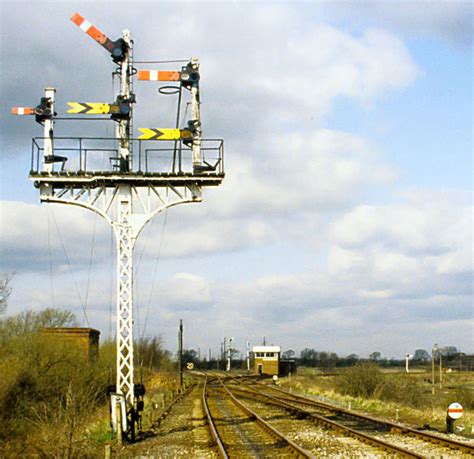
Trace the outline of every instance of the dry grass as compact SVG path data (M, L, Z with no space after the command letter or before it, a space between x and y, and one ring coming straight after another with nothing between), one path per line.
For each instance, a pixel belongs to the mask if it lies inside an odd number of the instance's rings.
M284 378L280 380L282 386L300 393L318 396L328 400L334 401L342 406L374 414L418 426L429 425L442 431L445 427L447 405L455 401L460 402L465 410L463 418L456 422L456 427L463 428L462 433L474 438L473 432L474 426L474 407L473 402L474 372L452 372L443 374L443 388L441 389L436 378L435 397L431 393L430 373L425 371L413 372L408 375L402 372L384 371L375 390L369 396L357 396L344 393L344 379L348 377L342 371L335 375L323 374L314 369L300 368L298 373L290 378Z
M0 370L3 376L0 381L0 420L3 426L0 436L0 457L79 457L88 457L90 449L86 429L97 408L105 402L105 388L107 384L107 369L102 366L101 362L89 363L80 349L68 343L61 343L37 333L31 333L14 337L5 342L0 351Z

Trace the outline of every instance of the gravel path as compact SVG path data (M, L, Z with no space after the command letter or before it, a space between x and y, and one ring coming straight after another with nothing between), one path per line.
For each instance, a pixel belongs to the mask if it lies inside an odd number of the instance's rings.
M147 434L147 438L133 445L126 446L118 453L117 457L124 458L149 459L161 459L186 457L191 458L218 458L217 454L211 446L211 438L205 420L201 402L202 386L193 389L190 394L176 404L162 423Z

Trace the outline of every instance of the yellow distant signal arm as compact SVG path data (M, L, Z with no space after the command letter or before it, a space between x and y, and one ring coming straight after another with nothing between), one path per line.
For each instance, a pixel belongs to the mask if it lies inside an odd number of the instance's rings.
M104 103L82 102L68 102L68 104L71 108L68 111L68 113L75 114L107 114L111 113L111 104Z
M131 100L118 100L113 104L94 102L68 102L68 104L71 108L67 112L73 114L98 115L103 115L108 114L112 115L112 118L125 118L130 116L131 110L130 106Z
M138 140L191 140L193 135L190 129L159 128L138 128L142 133Z

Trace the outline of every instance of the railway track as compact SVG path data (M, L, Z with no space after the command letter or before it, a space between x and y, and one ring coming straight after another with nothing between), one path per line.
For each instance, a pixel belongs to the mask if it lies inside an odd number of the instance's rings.
M306 418L324 427L336 431L340 434L349 436L388 453L406 457L474 457L474 449L471 445L383 420L375 418L287 392L277 387L254 381L239 382L238 386L234 384L233 391L239 393L239 397L250 401L251 406L260 406L260 410L265 410L264 406L268 405L280 409L281 413L286 412L297 418ZM229 385L233 384L230 380Z
M219 378L205 378L202 400L210 431L221 457L225 458L286 457L314 458L312 454L299 446L273 427L245 404L237 399Z

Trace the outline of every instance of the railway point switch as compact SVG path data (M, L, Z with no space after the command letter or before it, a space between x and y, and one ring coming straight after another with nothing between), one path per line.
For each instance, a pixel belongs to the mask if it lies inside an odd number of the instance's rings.
M57 203L82 207L91 210L105 219L114 230L117 256L116 317L117 364L116 385L111 389L112 423L118 435L134 440L136 427L140 425L145 387L134 382L133 323L133 249L140 232L149 221L161 211L178 204L202 202L202 188L219 186L224 178L224 140L203 138L200 95L200 65L197 58L191 58L173 70L139 69L141 63L133 59L134 43L128 30L124 30L119 38L112 40L77 12L71 17L72 22L107 51L116 66L113 76L120 80L119 92L112 101L85 102L79 101L69 102L69 116L57 116L54 88L47 88L36 106L12 108L12 114L22 116L35 116L35 121L43 126L43 136L32 138L31 160L29 177L39 191L41 203ZM140 135L134 138L133 115L137 102L134 90L135 80L149 86L150 91L158 89L156 106L160 107L158 98L173 95L177 98L176 114L169 117L176 122L166 127L147 126L138 128ZM110 121L115 124L115 135L111 137L67 137L55 135L56 124L64 122L77 122L85 120ZM185 103L191 107L190 113L180 111ZM187 113L189 118L180 123Z

